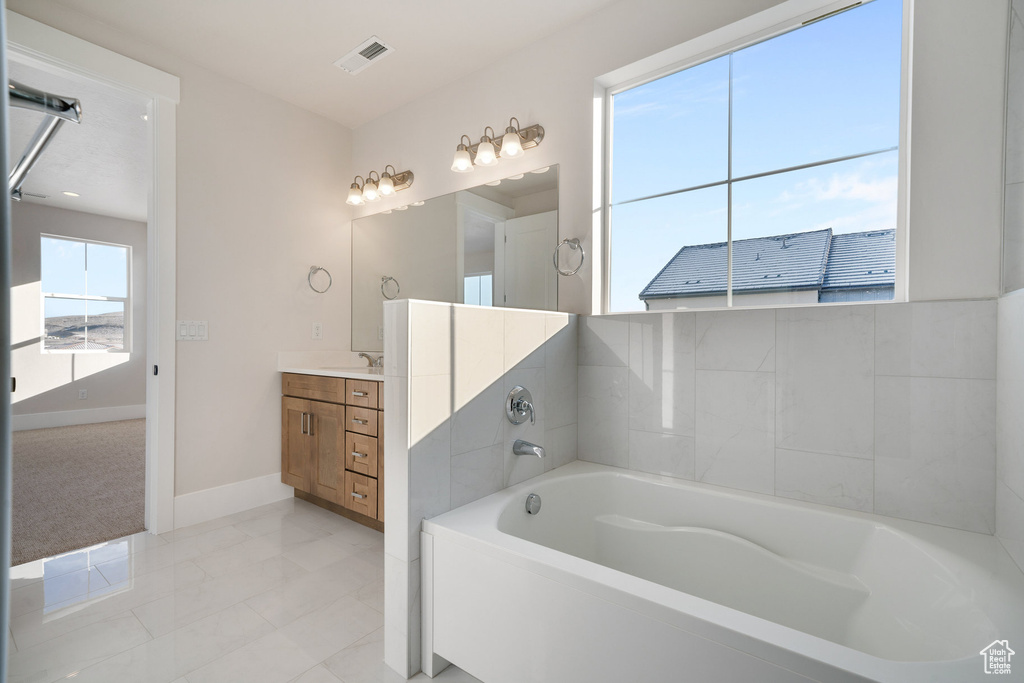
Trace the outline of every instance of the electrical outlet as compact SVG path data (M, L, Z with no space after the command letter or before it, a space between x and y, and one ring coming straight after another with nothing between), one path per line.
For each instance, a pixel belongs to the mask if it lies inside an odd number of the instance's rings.
M88 397L88 390L86 389L80 389L78 393L78 399L81 400L86 400Z
M314 322L312 326L312 340L323 340L323 330L322 323L318 322Z

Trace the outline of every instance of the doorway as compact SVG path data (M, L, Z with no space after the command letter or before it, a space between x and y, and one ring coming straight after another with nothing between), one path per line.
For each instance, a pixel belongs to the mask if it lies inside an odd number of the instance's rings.
M148 126L145 138L145 187L144 246L133 249L132 261L144 263L145 285L139 301L146 321L132 333L125 329L135 354L143 356L145 436L144 527L153 534L173 530L174 482L174 388L175 242L176 108L179 97L178 78L16 14L7 13L8 60L55 76L87 81L118 92L120 97L145 104L139 120ZM85 378L86 373L113 361L98 356L115 354L72 354L75 358L74 376ZM100 240L100 246L125 245L115 239ZM46 337L41 315L36 339ZM104 369L87 376L100 376ZM23 189L31 191L28 180ZM21 343L14 334L14 345ZM15 391L14 401L21 400Z

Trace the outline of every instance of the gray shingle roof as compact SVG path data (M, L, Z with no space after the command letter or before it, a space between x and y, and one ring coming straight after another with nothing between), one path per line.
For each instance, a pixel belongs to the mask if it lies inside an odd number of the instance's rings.
M891 286L895 283L895 230L881 230L833 236L822 289L834 289Z
M811 289L820 287L824 275L826 259L831 239L831 229L733 241L733 291L764 291L782 289ZM640 299L663 298L724 293L726 289L727 251L724 243L684 246L640 293Z
M833 236L831 228L822 230L733 241L733 292L751 292L781 290L836 289L894 285L894 230L874 231ZM671 298L726 293L727 245L723 243L684 246L638 295L640 299Z

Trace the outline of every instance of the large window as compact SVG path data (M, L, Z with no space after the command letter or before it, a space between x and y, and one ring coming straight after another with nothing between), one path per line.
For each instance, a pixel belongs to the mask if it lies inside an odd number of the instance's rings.
M900 0L876 0L611 95L611 159L609 308L610 312L734 305L771 305L893 298L899 165L902 8Z
M41 239L41 255L42 321L45 351L96 352L130 351L126 324L130 315L130 247L55 236L43 235Z

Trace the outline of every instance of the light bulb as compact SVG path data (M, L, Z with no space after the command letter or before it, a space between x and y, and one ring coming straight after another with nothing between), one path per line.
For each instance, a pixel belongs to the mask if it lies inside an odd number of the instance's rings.
M524 152L519 134L514 127L509 126L506 131L502 139L501 149L501 153L503 157L513 158L522 156Z
M352 205L362 205L364 202L361 189L358 184L354 182L350 187L346 201L347 204Z
M381 196L390 196L395 194L394 183L391 175L386 173L382 176L378 186L378 190Z
M465 145L460 143L455 154L451 168L452 171L461 173L473 171L473 164L468 149Z
M364 185L363 188L362 196L365 201L371 202L380 199L376 182L371 180L367 180Z
M489 137L484 136L478 146L475 164L482 166L491 166L497 164L497 158L494 146Z

